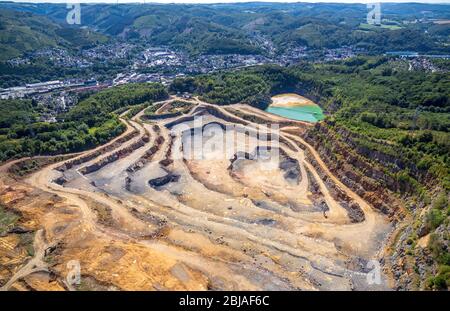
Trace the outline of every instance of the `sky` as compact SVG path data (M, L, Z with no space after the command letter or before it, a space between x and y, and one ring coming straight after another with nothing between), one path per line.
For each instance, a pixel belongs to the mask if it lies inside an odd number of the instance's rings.
M302 0L252 0L254 1L248 0L15 0L15 2L22 2L45 3L112 3L149 3L153 2L162 3L225 3L248 2L315 2L326 2L349 3L363 3L386 2L392 2L403 3L410 2L433 3L450 3L450 0ZM2 2L7 0L0 0Z

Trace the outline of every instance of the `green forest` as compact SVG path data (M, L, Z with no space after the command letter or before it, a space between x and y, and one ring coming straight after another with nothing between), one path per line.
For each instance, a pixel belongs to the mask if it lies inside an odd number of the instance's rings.
M82 151L104 143L118 135L124 131L125 125L119 120L118 115L112 112L123 107L161 100L167 97L167 91L162 85L146 83L142 84L133 84L107 89L91 96L83 100L75 107L66 114L58 116L59 122L54 123L40 122L36 107L32 100L0 100L0 161L5 161L9 159L37 155L50 155Z

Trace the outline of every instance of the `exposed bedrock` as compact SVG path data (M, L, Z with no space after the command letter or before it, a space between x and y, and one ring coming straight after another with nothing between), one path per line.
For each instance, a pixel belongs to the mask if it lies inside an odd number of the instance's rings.
M250 137L258 140L271 142L274 141L278 142L280 138L277 134L270 131L261 129L257 130L253 128L247 127L240 125L230 124L226 124L222 122L216 121L212 121L201 125L201 127L191 127L190 129L183 132L183 135L189 135L193 137L199 133L203 135L213 128L219 127L221 132L215 132L214 135L221 134L225 135L228 130L232 131L236 134L242 134L246 136L240 138L246 139Z
M149 142L149 136L144 135L141 139L127 147L120 150L90 165L83 167L79 170L81 174L86 175L94 172L99 170L105 166L127 156L137 149L140 148Z
M208 114L214 116L227 122L233 123L235 124L248 125L249 123L241 119L225 113L216 107L209 105L204 105L202 106L198 106L194 109L194 113L198 115L206 115Z
M164 167L166 167L173 163L172 154L173 143L174 141L175 136L171 134L169 137L168 147L165 154L164 159L160 160L159 163L161 165Z
M394 179L383 171L382 167L375 162L378 162L394 172L402 168L403 164L391 156L382 154L378 152L371 153L366 150L359 150L353 141L354 137L342 131L339 134L340 139L324 125L316 125L316 127L305 135L305 140L309 142L315 148L329 168L343 183L354 191L381 212L395 218L402 218L403 215L400 201L392 194L391 190L396 191L397 185ZM373 160L369 161L363 157L365 156Z
M168 172L168 174L164 176L149 180L149 182L148 182L150 186L158 190L163 186L169 183L174 182L178 182L180 178L180 175L174 174L170 172Z
M256 159L270 160L273 156L279 157L279 163L278 167L283 173L284 178L289 182L297 184L301 181L301 177L300 166L297 160L292 158L288 156L284 150L280 148L273 148L270 146L262 146L258 145L251 153L242 151L238 151L230 161L229 169L233 169L235 162L241 160L258 160Z
M325 216L327 211L329 211L329 207L323 197L323 194L317 181L310 171L307 167L304 167L305 170L307 175L308 181L308 189L311 193L310 197L314 205L318 210L323 212Z
M361 222L365 220L365 216L364 213L357 202L353 201L346 193L345 191L335 184L321 168L318 164L314 157L310 154L308 150L305 153L309 161L313 166L316 170L327 187L332 194L335 199L338 200L342 207L343 207L347 210L348 216L352 222Z
M254 113L248 113L244 111L239 109L229 108L224 108L226 111L248 122L250 122L258 124L265 124L276 123L280 128L287 127L292 127L292 126L296 127L303 132L305 130L297 127L301 126L305 127L307 123L299 121L281 120L277 119L277 121L272 120L267 118L258 116Z
M90 161L104 154L120 147L124 143L130 140L139 135L139 131L135 129L132 132L120 138L113 143L99 149L93 152L91 152L86 155L65 162L61 165L56 168L57 171L63 172L73 167Z
M301 179L300 165L299 164L297 160L290 157L282 153L281 156L279 167L283 172L284 170L284 178L288 181L298 184Z
M144 167L146 163L150 162L153 156L159 151L161 146L165 141L164 137L162 136L158 136L155 140L154 145L148 149L142 157L137 161L131 165L127 168L127 172L132 173L136 172Z
M64 185L67 181L67 179L63 176L61 176L53 180L53 182L59 185Z
M159 120L168 119L176 117L183 115L183 113L181 112L176 112L172 113L161 114L149 115L145 115L140 118L145 121L148 120L148 121L155 120Z
M177 125L185 122L189 122L194 120L195 118L195 116L190 115L188 116L184 116L180 117L173 121L166 123L165 126L167 129L171 129Z
M116 141L93 158L90 151L80 158L89 161L84 169L73 162L65 167L63 176L48 166L32 180L41 186L41 191L64 198L43 217L49 233L61 232L66 246L57 261L65 263L67 258L80 258L86 278L95 276L96 282L125 289L217 289L256 290L261 289L316 290L385 289L385 282L374 287L365 283L368 260L377 259L389 227L386 217L372 210L331 174L315 153L317 164L306 146L299 144L282 129L279 135L260 125L274 120L274 116L255 111L256 119L250 119L251 108L241 104L231 107L211 106L195 98L191 102L196 106L183 115L168 118L156 117L149 123L139 123L140 136ZM185 135L200 135L206 136L200 147L194 146L195 151L200 150L202 157L184 158ZM240 140L235 148L223 150L210 147L220 145L221 133L234 135ZM287 129L298 137L304 131L303 124L292 122ZM173 112L175 108L164 104L159 112ZM198 125L193 121L196 116L203 116L204 124ZM1 193L2 197L16 200L15 196ZM45 204L39 204L40 216ZM280 144L271 144L278 139Z

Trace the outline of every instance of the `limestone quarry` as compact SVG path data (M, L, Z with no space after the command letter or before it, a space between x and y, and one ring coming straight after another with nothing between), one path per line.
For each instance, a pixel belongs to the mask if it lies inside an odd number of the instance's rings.
M3 290L342 290L379 290L392 288L388 273L382 264L386 243L393 229L387 217L349 188L333 175L316 150L301 137L311 124L305 122L288 120L243 104L221 107L194 99L187 101L184 109L170 106L179 99L172 98L157 104L161 107L151 116L142 111L129 120L121 118L128 128L121 136L96 149L58 159L44 157L10 162L1 167L0 199L20 217L20 230L33 233L27 242L22 240L20 231L0 238L1 267L0 278ZM37 168L24 176L17 176L11 172L22 161L38 161ZM73 262L79 264L80 282L72 283Z

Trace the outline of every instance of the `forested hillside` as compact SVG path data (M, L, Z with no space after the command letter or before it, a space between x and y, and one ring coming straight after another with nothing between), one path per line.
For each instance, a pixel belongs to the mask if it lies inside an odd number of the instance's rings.
M92 46L97 44L106 42L108 40L106 36L89 30L69 27L67 24L60 24L53 21L44 16L40 16L25 12L6 10L0 5L0 61L10 59L24 54L24 53L48 47L60 47L75 50L84 47Z

